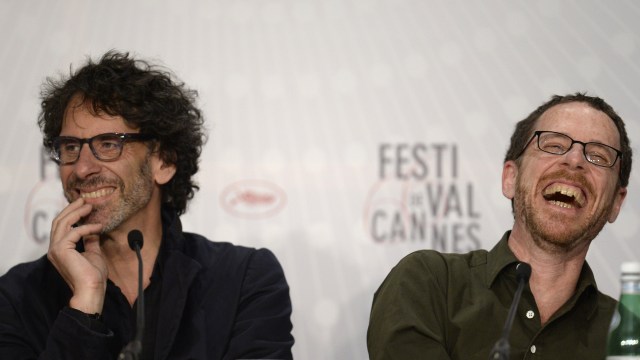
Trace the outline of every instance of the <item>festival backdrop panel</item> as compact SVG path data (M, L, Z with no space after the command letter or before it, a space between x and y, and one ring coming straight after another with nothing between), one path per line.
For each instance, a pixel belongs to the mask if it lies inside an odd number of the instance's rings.
M191 87L199 91L209 135L197 177L201 188L183 219L186 230L204 234L212 240L272 249L281 261L291 287L296 359L366 359L365 336L372 296L386 274L406 254L423 248L458 253L493 246L513 222L510 203L501 193L502 160L515 124L552 95L583 91L606 98L626 121L634 152L640 142L640 65L640 5L633 1L495 1L334 0L134 1L38 1L4 0L0 2L0 104L2 111L0 138L0 274L19 262L36 259L46 253L51 220L65 205L56 167L43 151L37 122L40 86L47 76L58 76L82 65L87 56L96 59L108 49L127 51L170 68ZM640 170L634 166L626 200L618 220L593 243L588 258L602 291L617 298L619 265L623 260L640 260Z

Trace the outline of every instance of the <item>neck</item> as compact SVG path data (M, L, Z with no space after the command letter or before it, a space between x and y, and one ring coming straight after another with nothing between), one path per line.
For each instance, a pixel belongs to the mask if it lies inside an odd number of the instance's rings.
M138 295L138 259L135 251L131 249L128 243L128 234L131 229L125 231L121 231L117 230L101 237L101 247L107 263L109 278L114 284L118 286L127 299L132 306ZM139 229L142 233L144 237L144 242L141 252L143 263L143 287L146 288L150 283L150 279L160 247L162 236L162 232L161 225L157 227L142 227Z
M539 310L541 323L545 324L569 299L574 293L586 256L588 245L580 249L574 249L569 253L560 254L556 252L550 252L537 246L530 234L522 232L514 226L507 244L518 260L529 263L533 267L529 285Z

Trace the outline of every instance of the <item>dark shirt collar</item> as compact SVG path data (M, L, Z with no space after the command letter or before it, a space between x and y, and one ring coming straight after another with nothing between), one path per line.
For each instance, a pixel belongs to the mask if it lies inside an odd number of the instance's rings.
M485 285L489 288L494 282L500 273L501 273L510 265L517 263L518 261L508 245L508 241L511 231L507 231L501 239L487 255L487 267L486 281Z
M158 254L151 277L151 282L161 280L165 263L170 251L177 248L181 248L183 240L182 235L182 226L179 218L176 212L170 207L164 204L161 210L162 230L162 238Z
M502 275L511 277L515 280L515 271L509 271L508 269L514 269L519 260L515 256L508 245L508 241L511 231L507 231L501 239L487 255L487 273L485 279L487 288L491 287L498 277ZM586 317L589 318L593 315L597 307L597 287L594 275L588 263L585 261L582 268L576 287L574 294L565 305L573 305L581 296L591 294L596 294L593 298L593 305Z
M163 244L166 240L168 250L183 250L183 238L182 225L179 217L176 211L168 205L163 205L161 209L161 217L163 229Z

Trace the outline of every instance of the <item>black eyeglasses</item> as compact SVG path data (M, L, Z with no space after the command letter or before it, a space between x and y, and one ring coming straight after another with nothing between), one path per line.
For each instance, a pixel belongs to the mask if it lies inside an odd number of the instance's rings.
M597 166L605 167L609 168L614 166L618 158L622 156L621 151L604 144L596 142L583 142L575 140L565 134L551 131L536 131L530 140L526 144L524 148L516 158L522 155L531 141L537 137L537 145L540 150L547 153L558 155L566 154L572 147L576 143L583 145L583 153L587 161Z
M61 165L72 164L78 160L83 144L87 143L92 153L98 160L105 161L113 161L119 158L122 152L123 146L126 141L145 141L154 139L154 135L135 133L103 133L90 138L80 138L65 136L61 136L54 138L51 142L51 156L54 161Z

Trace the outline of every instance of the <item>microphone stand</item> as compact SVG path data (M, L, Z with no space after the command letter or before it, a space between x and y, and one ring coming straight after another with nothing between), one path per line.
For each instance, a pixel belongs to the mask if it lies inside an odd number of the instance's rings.
M531 268L529 264L521 262L516 267L516 277L518 281L518 286L513 299L500 339L496 342L489 356L489 360L510 360L510 345L508 337L511 330L518 304L526 282L528 282L531 272Z
M124 347L118 357L118 360L137 360L140 358L142 351L142 341L144 329L144 300L143 277L143 263L141 253L141 249L143 245L143 237L141 231L133 229L128 235L128 241L130 248L136 252L138 263L138 291L137 308L136 333L135 338Z

